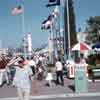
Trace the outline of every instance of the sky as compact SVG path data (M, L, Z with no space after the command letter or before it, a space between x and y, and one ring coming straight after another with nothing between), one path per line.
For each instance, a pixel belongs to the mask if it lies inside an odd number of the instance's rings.
M24 34L29 32L33 33L32 34L32 44L33 48L39 47L45 43L49 42L48 41L49 32L41 30L41 24L48 16L52 11L53 8L48 8L44 5L48 4L48 1L50 0L24 0L24 19L25 33L24 32L23 34L22 25L22 16L21 14L17 16L12 16L11 13L12 9L15 7L19 6L23 0L0 0L0 36L1 46L2 48L13 47L17 47L21 45L21 41L24 36ZM76 22L76 29L77 31L80 26L82 29L83 32L86 24L86 20L91 16L99 16L100 14L100 0L73 0L74 2L74 7Z

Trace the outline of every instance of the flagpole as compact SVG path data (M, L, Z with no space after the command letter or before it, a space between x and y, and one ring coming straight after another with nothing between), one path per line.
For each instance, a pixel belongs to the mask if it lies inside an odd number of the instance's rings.
M22 31L25 35L25 20L24 16L24 12L23 10L22 17ZM24 8L23 4L22 7Z
M25 36L26 38L25 31L25 22L24 11L25 11L24 6L24 0L22 0L22 1L21 5L23 10L22 17L22 32L24 35L24 56L26 59L26 39Z
M52 65L54 61L53 60L53 53L54 47L54 43L52 42L54 42L53 38L54 40L53 35L53 22L50 26L50 45L49 43L50 47L50 62Z
M60 6L58 6L59 11L58 22L58 28L59 38L58 36L59 40L59 46L60 56L59 56L62 62L62 58L61 49L61 34L60 29L61 31L60 24L60 20L61 22L60 17Z

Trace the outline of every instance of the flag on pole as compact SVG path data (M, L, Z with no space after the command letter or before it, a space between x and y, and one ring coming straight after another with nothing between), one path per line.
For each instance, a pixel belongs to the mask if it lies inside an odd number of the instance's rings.
M51 26L53 21L54 15L50 14L52 15L49 15L47 19L42 22L42 26L41 29L50 29Z
M19 6L14 8L13 8L11 13L14 17L15 16L19 14L23 13L24 9L23 7Z
M42 25L41 29L50 29L51 23L51 21L49 20L45 20L42 22Z

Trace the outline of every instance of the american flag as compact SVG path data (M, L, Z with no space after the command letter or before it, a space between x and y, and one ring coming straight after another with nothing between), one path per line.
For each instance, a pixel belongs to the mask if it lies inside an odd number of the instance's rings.
M20 6L13 8L11 13L13 16L23 13L24 9Z

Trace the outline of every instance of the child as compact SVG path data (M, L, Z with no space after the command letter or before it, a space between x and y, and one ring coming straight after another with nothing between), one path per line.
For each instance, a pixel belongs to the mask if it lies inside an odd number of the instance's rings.
M49 86L51 87L53 85L51 85L53 78L53 76L51 70L49 69L47 73L46 80L47 81Z

